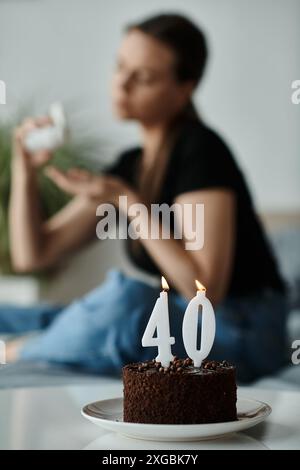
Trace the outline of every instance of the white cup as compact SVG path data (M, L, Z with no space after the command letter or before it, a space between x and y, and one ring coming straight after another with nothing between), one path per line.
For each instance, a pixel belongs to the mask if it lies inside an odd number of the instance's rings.
M63 106L58 102L51 104L49 111L49 115L53 121L53 125L35 129L28 133L25 139L24 143L26 150L32 153L42 150L52 151L60 147L64 144L66 135L66 120L63 108Z

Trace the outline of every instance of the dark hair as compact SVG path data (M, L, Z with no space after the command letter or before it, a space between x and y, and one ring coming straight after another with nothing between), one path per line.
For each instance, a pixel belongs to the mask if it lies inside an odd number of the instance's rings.
M179 14L161 14L149 18L138 23L132 24L127 27L127 32L136 29L160 41L168 46L174 51L176 58L176 66L175 70L176 78L182 82L191 80L195 82L196 87L203 76L208 54L207 44L203 32L191 21L185 17ZM197 113L192 102L189 102L185 112L192 117L196 117Z

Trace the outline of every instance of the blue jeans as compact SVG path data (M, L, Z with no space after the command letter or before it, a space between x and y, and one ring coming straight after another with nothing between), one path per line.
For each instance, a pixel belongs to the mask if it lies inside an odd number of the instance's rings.
M142 347L141 339L156 300L159 295L160 288L151 286L139 280L129 277L117 269L111 269L107 274L105 281L98 287L82 298L75 301L66 307L46 305L27 308L0 305L0 333L23 333L39 329L40 334L28 340L21 349L20 360L41 361L75 367L101 374L119 374L122 366L127 363L142 361L154 358L157 354L157 347ZM285 363L286 342L286 310L284 297L279 293L267 289L265 292L241 298L228 298L215 310L217 327L215 341L209 357L218 360L226 359L236 364L238 379L245 382L276 371ZM186 357L182 339L182 320L188 301L181 296L171 291L169 295L170 329L177 342L172 347L173 354L182 357Z

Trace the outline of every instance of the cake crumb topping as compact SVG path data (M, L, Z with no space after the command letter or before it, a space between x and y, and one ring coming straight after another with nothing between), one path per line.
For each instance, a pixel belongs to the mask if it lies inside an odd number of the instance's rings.
M193 359L189 358L180 359L176 355L173 360L168 367L163 367L159 361L157 363L155 359L141 363L130 365L135 368L136 368L138 372L144 372L148 371L171 375L175 374L188 373L207 373L213 371L221 372L224 369L230 368L234 367L226 360L221 361L209 360L204 360L201 365L201 367L194 367Z

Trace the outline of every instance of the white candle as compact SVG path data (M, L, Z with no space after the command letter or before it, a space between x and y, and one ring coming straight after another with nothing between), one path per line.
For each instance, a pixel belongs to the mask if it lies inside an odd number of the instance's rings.
M199 281L196 280L197 292L196 296L190 301L186 309L183 321L182 330L184 346L188 355L193 361L195 367L200 367L202 362L208 355L213 345L215 335L216 325L214 311L211 303L206 296L206 290ZM200 350L197 349L197 328L198 322L199 306L202 306L201 344Z
M161 363L163 367L168 367L174 358L171 351L171 347L175 342L175 338L170 336L169 314L168 305L168 292L169 287L164 277L162 277L162 284L163 290L160 294L160 296L156 301L148 323L142 338L142 346L158 346L158 354L156 358L156 361ZM157 332L157 337L154 338L155 328Z

